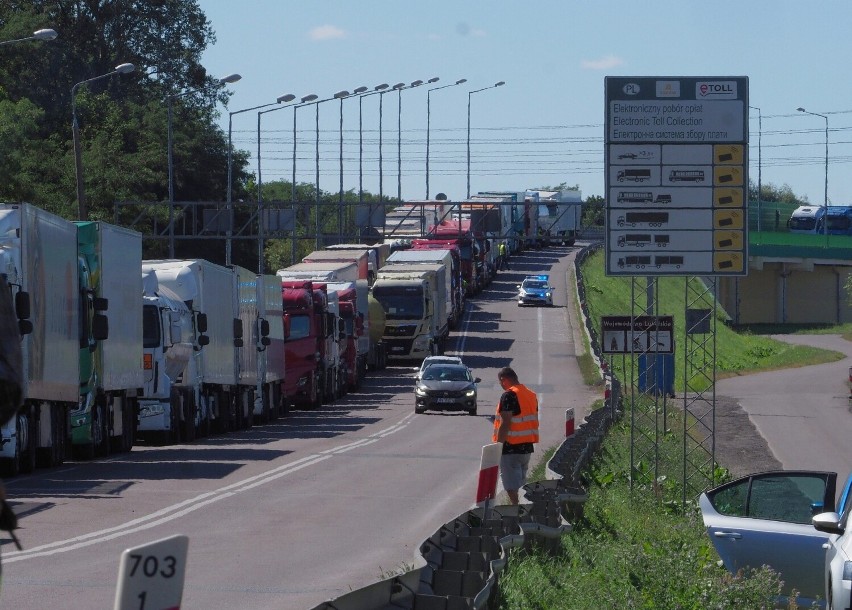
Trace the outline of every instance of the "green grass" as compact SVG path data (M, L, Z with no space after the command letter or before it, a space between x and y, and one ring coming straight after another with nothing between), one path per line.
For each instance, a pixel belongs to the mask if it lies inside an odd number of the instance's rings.
M775 340L748 327L737 332L726 324L728 316L720 307L716 314L716 367L717 379L759 371L805 366L840 360L845 354L803 346L794 346ZM601 317L605 315L631 315L631 301L645 302L644 292L632 291L630 278L607 277L604 272L603 251L591 255L582 268L585 286L588 313L593 325L600 334ZM659 315L670 315L674 317L676 351L685 347L686 278L662 277L658 279L657 303ZM613 357L612 363L616 375L626 383L638 376L634 368L633 375L629 374L629 367L635 365L630 358ZM683 392L682 353L675 353L675 389ZM712 300L708 295L701 299L692 298L688 308L713 308ZM852 332L852 324L843 327L821 328L823 332ZM689 278L694 288L689 294L701 294L697 278ZM642 315L643 311L637 311L634 315ZM801 326L792 330L802 331ZM775 332L781 331L777 326Z
M536 549L514 551L500 579L499 609L506 610L597 610L611 608L704 610L708 609L770 609L782 586L777 574L767 567L748 574L731 575L717 563L719 559L707 535L695 502L682 505L682 491L676 477L661 476L650 487L630 486L630 413L609 432L601 451L585 475L589 496L582 519L563 537L560 552L551 555ZM784 344L765 335L800 332L824 332L852 336L852 325L833 327L753 327L734 330L724 323L726 314L720 310L716 327L717 377L836 361L844 356L834 352ZM588 309L598 332L601 315L631 315L630 280L605 277L601 252L589 258L583 268ZM659 312L675 316L676 337L683 334L684 278L659 278ZM660 442L661 472L673 472L680 463L683 439L677 434L665 434ZM599 382L589 355L578 357L587 384ZM530 474L530 480L543 480L545 464L556 448L550 448ZM682 430L681 411L671 409L669 430ZM715 469L722 481L726 473L723 463ZM621 379L626 380L617 360L612 363ZM787 607L796 609L795 599Z
M741 609L771 608L773 598L781 592L780 578L768 568L735 577L718 565L718 558L704 530L700 514L694 503L684 508L679 501L680 491L676 483L663 477L651 487L630 489L629 478L630 429L626 417L612 429L601 452L587 473L589 496L582 518L562 540L561 550L553 555L537 549L514 551L500 579L499 607L503 610L599 610L604 608L675 609L703 610L708 608ZM679 437L669 434L660 445L665 459L675 460L682 446Z

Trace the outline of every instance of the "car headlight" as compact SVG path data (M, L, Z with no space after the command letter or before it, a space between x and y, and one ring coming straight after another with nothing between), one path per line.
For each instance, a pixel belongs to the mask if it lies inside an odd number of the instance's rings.
M842 576L842 580L847 581L852 580L852 561L845 561L844 564Z
M469 389L465 391L465 396L469 398L474 397L476 394L476 390L474 389Z
M552 295L552 293L548 292L546 294L547 299L548 297L549 299Z
M419 386L418 386L416 387L415 388L415 395L418 396L422 397L427 395L427 393L426 389Z

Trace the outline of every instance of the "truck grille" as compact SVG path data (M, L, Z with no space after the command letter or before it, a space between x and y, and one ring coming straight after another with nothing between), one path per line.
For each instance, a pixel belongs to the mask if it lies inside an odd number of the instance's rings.
M385 329L385 336L396 336L400 337L405 336L412 336L416 333L417 325L402 325L396 326L388 325Z

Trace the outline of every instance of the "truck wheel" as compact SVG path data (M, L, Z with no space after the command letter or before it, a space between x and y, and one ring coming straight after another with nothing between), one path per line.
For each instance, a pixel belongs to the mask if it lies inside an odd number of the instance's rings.
M170 396L170 425L164 436L164 444L176 444L180 443L181 437L181 415L183 408L183 400L179 390L172 388Z
M209 396L201 394L201 399L200 412L198 425L196 429L196 438L201 438L209 436L211 425L211 414L212 406L211 404L212 398ZM190 392L194 394L193 390L190 388Z
M95 401L97 416L97 421L93 423L93 433L96 428L99 434L95 437L97 440L95 444L97 457L105 457L109 455L110 443L109 408L107 396L102 395Z
M182 390L183 419L182 424L182 440L187 443L191 443L195 440L196 432L196 407L191 390Z
M22 453L21 449L22 433L22 417L16 415L16 433L15 454L10 458L4 458L0 464L0 472L4 478L16 477L21 471L21 463Z
M24 445L28 448L20 450L19 469L19 473L29 473L34 471L36 466L36 452L38 439L37 430L38 428L35 414L37 407L30 407L27 412L27 416L19 429L19 442L22 437L25 441ZM21 431L25 433L21 437Z
M57 467L64 463L65 458L67 430L67 420L65 410L54 406L48 409L50 420L50 446L39 449L36 449L36 465L49 468Z

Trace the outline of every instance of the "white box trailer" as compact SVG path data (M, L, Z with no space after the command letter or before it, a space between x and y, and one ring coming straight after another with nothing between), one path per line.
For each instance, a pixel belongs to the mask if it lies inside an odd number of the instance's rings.
M236 346L238 368L236 375L241 394L238 402L247 410L240 414L240 422L250 423L256 415L260 421L267 422L281 415L281 398L279 385L284 376L284 349L283 310L280 279L275 276L259 276L250 270L234 265L234 306L242 335Z
M408 265L414 264L435 265L443 265L445 269L441 274L445 288L444 294L445 298L445 309L449 328L455 328L461 316L461 311L457 310L459 306L458 299L454 298L454 290L452 274L453 262L450 250L434 249L412 250L401 250L393 252L387 259L387 265L403 264Z
M258 322L253 328L256 349L259 357L260 381L262 392L261 418L266 417L272 419L286 414L287 408L282 387L286 371L283 299L281 279L275 275L266 274L259 276L257 285L258 291L259 315ZM255 415L259 414L256 406Z
M321 261L317 262L306 262L298 263L277 271L278 278L295 279L315 279L319 281L355 281L359 279L359 271L358 266L355 262L339 261Z
M70 410L77 406L80 396L80 292L77 258L77 228L73 223L30 204L0 204L0 271L6 275L14 293L23 293L18 302L29 301L29 312L18 310L18 316L31 320L33 330L22 338L25 406L21 413L2 428L0 459L6 474L11 476L20 471L30 471L35 467L37 456L41 465L50 466L63 463L70 443L68 417Z
M200 329L209 341L196 355L198 372L201 379L204 397L212 407L213 426L216 431L223 432L237 428L241 423L241 414L247 411L246 405L236 402L245 398L238 390L238 353L236 346L237 315L234 307L236 284L233 270L202 259L181 260L151 260L143 262L143 271L155 269L159 283L174 292L192 311L204 315L207 329Z
M80 399L78 407L71 412L71 435L74 455L85 459L106 455L111 451L127 451L132 448L137 410L137 401L144 383L144 372L142 367L143 339L142 309L139 299L142 289L141 265L142 257L142 233L100 221L76 221L80 282L84 320L82 327L81 348L85 341L89 348L80 350ZM102 336L97 327L100 322L97 318L103 318L110 323Z

